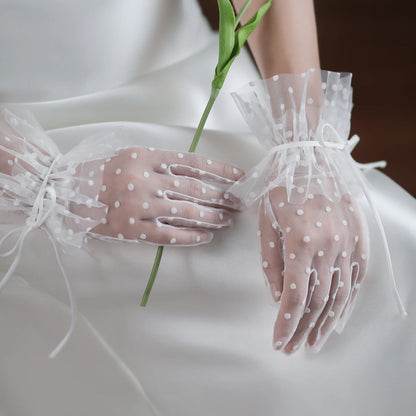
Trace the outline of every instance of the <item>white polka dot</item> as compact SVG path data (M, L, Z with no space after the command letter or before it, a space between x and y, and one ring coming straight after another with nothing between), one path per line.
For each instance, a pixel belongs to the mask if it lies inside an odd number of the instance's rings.
M175 180L174 182L174 186L177 187L179 187L180 184L178 180Z
M102 224L106 224L107 222L106 218L102 218L101 221Z
M117 199L117 202L116 200L114 204L115 208L116 208L120 207L120 203Z
M222 220L224 219L224 217L223 213L219 213L219 219Z
M178 211L176 207L172 207L171 209L171 213L174 214L176 214Z
M354 239L356 243L357 241L358 243L359 238L357 234Z
M268 262L267 261L263 261L262 266L263 264L263 268L267 268L268 266Z
M331 318L335 316L335 313L333 311L329 311L328 314L329 318L330 316Z
M258 172L253 172L252 177L256 179L256 178L260 177L259 176Z
M108 163L111 162L111 158L107 158L105 161Z
M297 210L297 215L301 216L302 214L303 216L304 212L302 209L298 209L300 210Z
M328 294L327 296L325 296L323 300L324 300L325 303L328 302L329 298Z
M303 193L304 192L304 188L302 187L298 187L297 192L299 193Z
M135 222L135 219L132 217L130 219L129 217L129 222L132 226Z
M281 296L281 292L279 291L275 291L275 295L277 298Z
M199 242L201 241L201 237L199 234L196 238L196 241Z
M323 251L318 251L318 256L321 257L325 254L324 253Z
M297 256L293 253L290 253L289 257L291 258L289 259L295 259L296 257Z
M205 214L202 210L201 212L200 210L199 215L202 219L203 218Z
M99 169L101 170L99 171L104 171L105 167L105 166L103 163L102 165L100 165Z
M283 343L281 342L283 341L278 341L272 345L274 346L272 347L276 348L280 347Z
M290 285L290 289L294 290L295 288L296 290L296 284L295 283L291 283Z
M179 159L183 159L184 158L184 154L182 153L178 153L177 155Z
M235 175L238 174L238 169L237 168L233 168L233 172Z
M279 77L279 75L275 75L272 77L273 81L278 81Z
M89 175L90 179L91 178L94 176L95 172L94 171L90 171L88 175Z
M117 235L118 239L124 239L124 238L123 234L120 233Z
M291 318L291 314L289 313L285 313L284 316L285 319L288 320Z
M288 91L291 95L294 91L293 88L291 86L288 88Z
M140 235L140 239L145 240L147 237L147 235L143 233L141 234Z
M261 235L261 231L259 230L257 230L257 233L256 233L259 238Z
M275 243L272 241L270 241L269 244L270 248L274 248L275 247Z
M149 178L150 175L149 172L145 171L143 175L144 175L145 178Z
M206 161L208 165L212 165L212 161L208 159L207 161Z
M88 199L86 202L87 207L91 208L93 203L93 200L92 199Z
M352 206L348 206L350 207L348 208L350 212L354 212L354 208Z
M309 236L304 236L303 239L304 242L310 242L311 240Z
M89 181L88 179L88 184L89 186L93 186L94 184L94 182L91 178Z
M289 233L291 231L291 227L286 227L286 233Z
M134 185L130 183L128 185L128 189L129 191L133 191L134 189Z
M315 323L313 322L312 321L309 325L309 328L314 328L315 327Z
M11 167L14 163L13 160L10 160L9 158L8 163Z
M339 287L343 287L344 286L344 282L342 281L339 282Z
M310 274L311 272L311 268L310 267L306 267L305 272L307 273L305 274Z
M152 152L156 150L155 149L154 147L149 147L148 150Z
M143 202L142 206L144 209L148 209L149 207L149 203L147 202Z
M121 173L121 169L119 168L118 167L115 171L115 174L118 175Z
M206 192L206 188L203 187L201 190L202 194L205 194Z
M131 158L133 159L137 159L137 155L138 156L136 152L134 152L131 154Z
M159 196L163 196L163 191L159 189L157 192L158 197Z
M175 239L177 238L172 238L170 241L171 244L175 244L177 240Z
M348 225L348 222L345 220L343 220L342 223L345 227L346 226Z
M272 224L272 228L276 230L278 228L278 224L275 220Z
M331 212L331 208L328 206L326 206L325 209L326 212Z
M284 103L283 105L282 103L280 106L281 111L284 111L285 107Z
M309 194L308 195L308 199L313 199L314 197L315 196L311 193Z
M361 256L362 261L363 260L366 260L367 257L366 254L363 253Z
M337 233L334 237L335 242L336 241L339 241L340 238L338 234Z
M280 202L278 206L280 207L280 208L284 206L284 202Z
M317 286L320 285L320 281L317 279L315 283Z
M74 233L74 231L72 229L68 229L67 231L68 235L72 236Z
M344 259L347 255L347 252L345 251L344 250L341 254Z
M230 196L229 195L228 193L224 193L224 199L228 200Z
M314 102L312 98L308 98L307 103L309 104L313 104L313 102Z
M322 227L322 222L318 221L314 224L319 228Z

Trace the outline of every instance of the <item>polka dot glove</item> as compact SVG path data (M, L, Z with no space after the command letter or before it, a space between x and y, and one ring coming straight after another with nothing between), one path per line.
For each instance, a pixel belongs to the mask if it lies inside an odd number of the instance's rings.
M261 243L262 263L266 284L274 305L279 309L273 336L273 348L290 354L303 345L310 351L318 352L334 330L341 333L353 309L358 289L365 275L369 248L368 221L359 205L366 200L372 206L374 217L378 215L367 190L365 178L361 171L365 167L353 160L350 153L359 139L355 136L348 140L352 102L351 74L310 69L304 74L278 74L269 79L251 82L233 95L251 129L267 150L266 155L229 190L247 206L260 200L259 234ZM386 257L390 259L386 242ZM378 226L383 233L381 220ZM382 166L379 162L370 166Z
M262 197L259 220L259 234L261 243L262 265L272 295L275 302L281 303L274 329L273 344L276 349L291 353L307 342L306 346L313 346L313 350L318 352L337 325L344 326L353 308L358 289L364 277L367 266L368 245L366 225L359 208L346 193L339 202L331 202L321 195L313 195L303 204L288 204L286 188L277 187Z
M195 154L134 147L122 151L116 157L105 159L100 166L104 173L103 184L100 189L99 200L106 205L100 224L90 231L103 236L121 239L136 240L163 245L195 245L210 242L213 235L212 230L230 226L232 221L231 212L237 209L238 203L229 193L225 192L223 188L233 183L242 176L242 171L225 163L210 160Z
M213 236L213 230L229 227L232 222L231 213L237 209L238 201L225 190L242 176L243 172L232 166L193 154L160 150L134 145L134 138L127 136L122 127L84 140L65 155L60 153L54 142L45 133L31 114L19 107L13 108L0 108L0 208L4 214L18 214L19 220L5 219L10 224L26 221L19 230L24 234L37 227L46 230L55 241L80 247L87 234L98 238L168 245L196 245L209 242Z

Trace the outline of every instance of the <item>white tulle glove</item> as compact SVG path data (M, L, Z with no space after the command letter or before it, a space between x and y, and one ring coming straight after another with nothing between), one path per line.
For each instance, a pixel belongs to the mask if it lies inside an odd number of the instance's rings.
M59 258L58 247L64 245L81 247L87 235L102 239L169 245L192 246L210 242L213 236L211 231L232 225L231 213L236 210L239 202L225 190L243 175L242 171L228 164L211 160L194 154L159 150L137 146L137 139L126 134L123 128L119 127L108 132L85 140L66 154L61 154L52 139L48 137L31 114L21 108L0 108L0 194L1 228L3 235L0 241L1 257L15 255L14 261L0 283L0 291L12 275L18 264L26 236L37 227L46 232L52 244L67 287L74 319L74 301L67 276ZM13 247L4 248L12 235L18 235ZM73 327L72 321L70 332L52 354L56 354L68 338Z
M385 236L377 213L367 190L367 185L360 169L384 166L384 162L362 166L353 160L350 153L358 140L357 135L348 141L352 103L351 74L311 70L303 74L282 74L250 84L233 95L248 124L257 137L268 149L266 156L238 182L229 189L248 206L260 198L259 235L261 243L262 261L266 285L278 310L273 337L273 347L289 354L305 345L309 351L318 352L334 329L340 334L353 309L358 289L366 273L369 250L369 236L367 222L360 205L366 197L379 223L385 241ZM396 291L400 309L405 314L404 308ZM386 252L390 262L386 240Z

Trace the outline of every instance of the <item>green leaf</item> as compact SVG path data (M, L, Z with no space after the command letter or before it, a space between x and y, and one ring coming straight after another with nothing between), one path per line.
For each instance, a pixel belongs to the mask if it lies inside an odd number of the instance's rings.
M221 21L221 13L228 13L228 6L224 6L226 2L232 7L228 0L218 0L218 4L223 3L224 8L223 12L220 7L220 50L221 51L221 42L223 38L228 43L223 46L224 54L222 57L220 52L220 57L215 72L215 76L212 82L212 87L219 90L222 87L229 70L234 60L240 53L243 46L247 39L260 22L264 15L270 8L272 0L269 0L262 6L258 10L249 21L235 32L233 31L233 46L231 51L229 54L230 42L230 38L229 25L231 21L229 16L224 14ZM234 11L232 11L233 19L232 17L232 22L234 25ZM226 28L221 28L222 23L226 25ZM223 30L223 34L221 39L221 30ZM228 55L228 60L225 59Z
M229 0L217 0L218 4L219 12L219 56L218 63L215 70L216 74L220 72L225 66L229 60L233 51L235 42L235 36L234 32L235 20L234 10Z
M242 46L243 46L247 39L258 25L265 14L271 6L272 0L268 0L263 6L261 6L258 10L252 17L252 18L236 31L237 39L237 44L239 48L238 53L240 52Z

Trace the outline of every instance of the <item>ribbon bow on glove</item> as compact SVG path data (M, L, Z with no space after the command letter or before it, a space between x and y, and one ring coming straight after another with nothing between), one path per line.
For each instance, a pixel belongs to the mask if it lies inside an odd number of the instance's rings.
M261 241L262 263L267 285L279 310L273 337L273 348L289 353L296 351L304 342L308 350L318 352L334 329L340 334L353 310L358 289L366 273L369 251L369 233L366 219L360 207L360 200L366 197L380 230L399 309L403 316L407 316L396 287L386 238L380 218L373 203L365 177L360 170L385 166L385 161L363 165L354 161L350 154L359 139L357 135L348 140L352 102L351 74L309 69L307 73L276 75L269 79L250 84L232 95L256 137L269 149L265 157L229 190L248 206L261 198L258 235Z
M239 203L226 189L242 176L243 172L235 167L193 154L161 150L136 146L137 137L129 137L121 127L87 139L64 155L60 153L52 139L48 137L31 114L21 108L9 109L0 107L0 210L2 214L2 225L14 227L1 238L0 246L6 245L11 236L18 234L17 240L12 248L0 253L1 258L16 255L10 267L0 283L0 290L4 287L15 271L20 259L24 242L28 234L36 228L42 229L49 237L65 282L71 308L71 323L67 334L50 355L54 358L68 340L75 325L75 303L68 278L61 262L57 244L81 247L88 234L99 239L171 245L192 246L210 242L213 236L212 230L228 227L232 224L231 214L238 208Z

